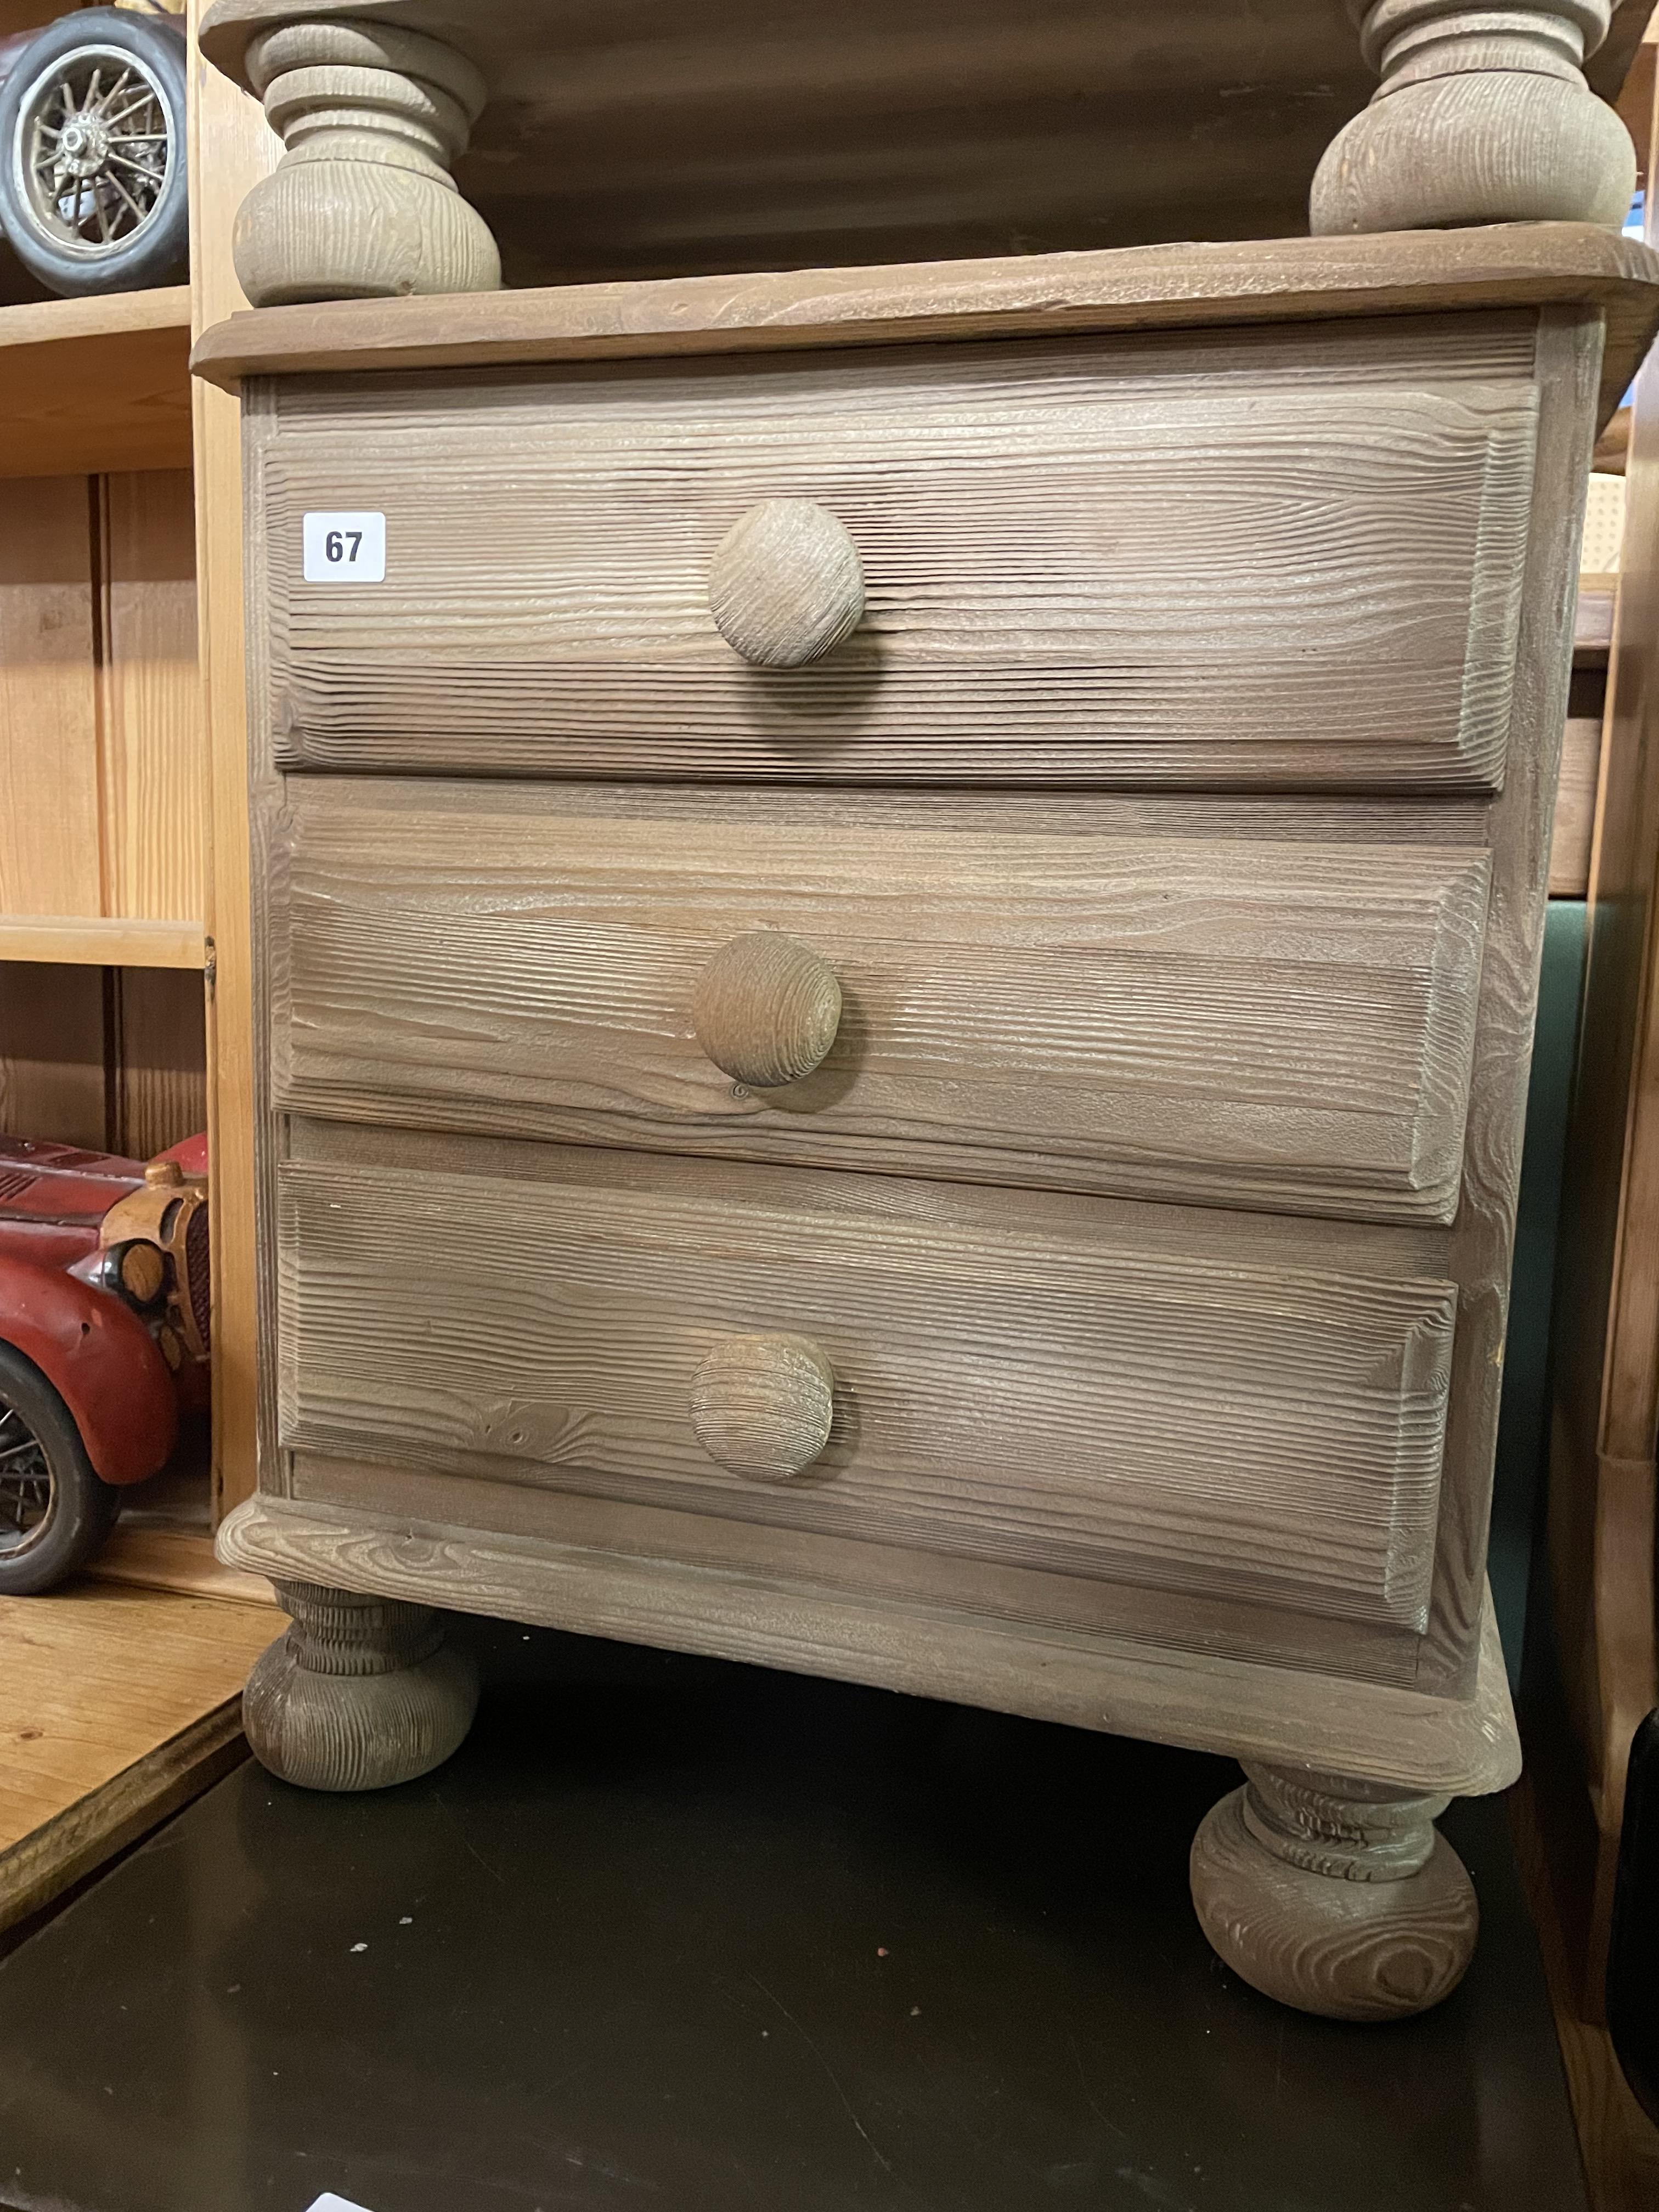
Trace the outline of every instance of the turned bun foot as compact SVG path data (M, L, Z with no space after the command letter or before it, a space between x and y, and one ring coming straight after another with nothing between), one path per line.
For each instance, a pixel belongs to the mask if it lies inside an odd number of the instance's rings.
M498 251L483 221L450 184L412 172L319 162L302 169L279 168L253 188L238 212L234 232L233 258L243 289L255 306L294 304L313 301L480 291L500 289Z
M442 1617L430 1608L297 1583L274 1584L293 1626L256 1663L243 1694L244 1726L252 1753L270 1772L297 1786L329 1792L387 1788L416 1778L442 1764L465 1741L479 1695L476 1668L468 1655L445 1648Z
M1212 1809L1194 1840L1190 1865L1193 1899L1205 1934L1223 1960L1261 1994L1322 2017L1375 2022L1408 2016L1432 2008L1457 1987L1473 1958L1480 1912L1473 1886L1458 1856L1431 1825L1445 1798L1410 1796L1325 1775L1247 1766L1249 1782Z
M500 255L486 223L459 192L449 173L486 100L484 81L469 60L436 39L390 24L308 19L277 26L256 36L247 50L248 76L287 151L275 172L252 189L236 217L232 252L240 283L255 307L324 300L469 292L500 288Z
M1520 221L1570 220L1620 228L1628 213L1637 179L1635 149L1621 118L1589 89L1581 65L1607 36L1611 0L1349 0L1367 58L1383 80L1370 105L1338 133L1320 164L1312 188L1310 225L1316 236Z

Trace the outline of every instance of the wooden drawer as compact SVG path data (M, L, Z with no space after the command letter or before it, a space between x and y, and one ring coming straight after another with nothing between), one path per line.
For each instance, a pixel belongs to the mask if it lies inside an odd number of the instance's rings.
M281 764L516 774L957 783L1023 781L1224 787L1494 789L1503 778L1537 422L1532 319L1492 315L1165 337L970 345L836 356L254 382L250 387L250 570L258 689ZM859 630L811 667L752 667L724 639L710 611L710 568L726 533L755 505L810 501L845 525L862 566L866 608ZM344 510L385 516L384 581L306 580L302 518Z
M1449 1220L1457 1204L1487 896L1488 856L1460 811L1066 798L729 793L293 778L276 830L270 893L274 1089L278 1104L321 1115L1397 1219ZM800 1017L800 969L830 1000Z
M1200 1593L1414 1637L1424 1626L1433 1558L1456 1291L1432 1271L1433 1237L1171 1209L487 1140L420 1139L302 1123L278 1186L280 1443L291 1451L472 1479L483 1527L501 1483L626 1500L773 1528L779 1564L805 1531L1096 1581ZM799 1473L738 1473L731 1462L783 1419ZM812 1357L821 1361L823 1427L814 1432Z

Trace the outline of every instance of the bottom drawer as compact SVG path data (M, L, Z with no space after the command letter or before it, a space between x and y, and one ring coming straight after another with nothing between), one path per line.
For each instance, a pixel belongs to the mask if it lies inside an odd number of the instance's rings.
M1437 1246L1424 1234L543 1146L397 1135L300 1123L278 1185L280 1442L289 1449L645 1503L793 1530L1243 1601L1415 1633L1424 1627L1434 1547L1456 1292L1424 1262Z

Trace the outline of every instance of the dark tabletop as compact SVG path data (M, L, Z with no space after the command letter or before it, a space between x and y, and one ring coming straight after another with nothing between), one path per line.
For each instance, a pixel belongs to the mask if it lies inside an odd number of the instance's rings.
M468 1746L437 1776L379 1796L331 1798L296 1792L245 1765L0 1963L0 2201L23 2212L299 2212L329 2190L374 2212L561 2212L641 2206L672 2212L1012 2212L1063 2205L1153 2212L1582 2212L1585 2200L1541 1972L1496 1803L1459 1805L1444 1822L1480 1890L1484 1938L1463 1989L1425 2020L1378 2029L1314 2022L1260 1999L1212 1957L1187 1902L1186 1849L1202 1812L1238 1778L1227 1763L939 1705L749 1669L500 1628L476 1630L493 1679Z

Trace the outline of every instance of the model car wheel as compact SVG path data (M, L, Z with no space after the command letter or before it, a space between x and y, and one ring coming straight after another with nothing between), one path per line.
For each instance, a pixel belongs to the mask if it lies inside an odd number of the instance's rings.
M122 1493L97 1478L64 1402L42 1373L13 1348L0 1343L0 1595L38 1595L86 1564L100 1546L118 1516Z
M167 18L98 7L78 10L51 25L21 53L0 94L0 220L19 258L52 290L70 295L138 289L176 281L185 273L188 257L185 53L182 39Z

